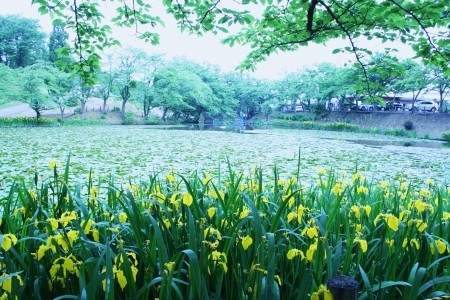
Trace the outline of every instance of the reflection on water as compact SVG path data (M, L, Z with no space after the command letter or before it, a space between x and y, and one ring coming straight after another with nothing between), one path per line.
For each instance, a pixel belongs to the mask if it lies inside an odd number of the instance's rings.
M211 124L201 124L179 125L173 125L151 126L152 129L173 130L205 131L219 131L249 134L257 134L262 132L258 130L264 129L277 128L272 126L259 126L255 127L250 124L235 122L237 123L219 125ZM377 148L381 148L385 146L415 147L438 149L439 148L450 148L450 142L445 142L434 140L426 140L404 141L382 140L358 139L342 139L342 141L363 145L367 147ZM340 140L338 139L326 137L322 137L321 139ZM256 128L258 131L253 132ZM297 130L296 128L291 130Z
M204 131L220 131L240 133L250 134L253 132L248 132L254 130L253 126L248 124L240 124L234 123L236 124L224 125L202 124L194 124L175 126L171 125L167 126L158 126L157 129L170 130L183 130ZM151 127L154 128L156 127Z

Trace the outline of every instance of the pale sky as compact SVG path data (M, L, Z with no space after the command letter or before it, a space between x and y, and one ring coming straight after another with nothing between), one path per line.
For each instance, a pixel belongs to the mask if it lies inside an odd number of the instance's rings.
M227 35L216 36L209 34L201 38L180 32L172 17L163 17L166 27L160 27L156 30L160 35L160 45L154 46L149 43L145 43L134 36L134 28L115 31L114 37L118 38L124 46L129 46L143 49L149 53L165 53L166 58L178 57L183 56L198 63L208 63L220 66L223 71L232 71L246 56L250 52L250 48L237 45L231 48L219 42ZM297 71L321 62L328 62L341 66L349 62L354 63L354 56L350 54L332 54L333 49L349 45L346 41L337 40L328 42L327 46L311 44L294 52L282 52L271 55L266 62L259 63L253 75L258 78L279 79L286 73ZM49 15L41 15L37 12L38 6L31 6L31 0L0 0L0 14L17 14L29 18L38 19L44 31L50 33L52 29L51 21ZM389 46L402 50L394 54L401 58L413 57L412 49L398 44ZM371 41L370 48L374 51L382 51L385 45ZM111 17L104 13L107 19Z

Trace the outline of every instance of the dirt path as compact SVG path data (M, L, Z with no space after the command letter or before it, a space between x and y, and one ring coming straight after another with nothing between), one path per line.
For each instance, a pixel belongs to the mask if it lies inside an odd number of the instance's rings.
M27 105L29 104L22 104L14 106L5 108L1 108L0 111L0 117L32 117L36 116L36 113Z

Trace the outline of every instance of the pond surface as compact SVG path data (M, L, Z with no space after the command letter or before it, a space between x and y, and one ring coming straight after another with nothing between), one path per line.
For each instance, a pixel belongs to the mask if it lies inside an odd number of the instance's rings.
M146 178L148 174L155 172L167 173L173 170L186 174L195 170L218 174L219 167L223 173L227 170L227 158L236 171L249 172L255 165L262 165L266 173L271 174L274 167L278 168L283 178L297 175L298 158L300 152L301 174L302 180L311 181L317 178L317 169L333 169L339 172L353 173L357 169L368 177L383 180L389 180L400 176L415 180L422 180L430 178L443 182L450 182L450 148L443 147L440 142L357 133L333 132L291 129L258 129L244 132L254 134L244 134L226 131L199 130L170 130L166 127L136 126L106 126L102 127L16 128L0 128L0 189L5 187L12 177L30 179L37 169L42 177L50 176L49 162L56 160L62 163L66 162L67 156L71 152L71 179L85 179L90 171L103 177L111 175L121 182L131 178ZM405 143L409 143L410 147L405 147Z

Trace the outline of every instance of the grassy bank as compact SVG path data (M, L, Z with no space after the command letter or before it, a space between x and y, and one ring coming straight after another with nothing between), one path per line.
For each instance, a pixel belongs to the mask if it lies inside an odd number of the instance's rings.
M75 118L73 119L67 119L61 120L57 118L39 118L39 119L28 117L17 117L13 118L5 117L0 117L0 127L33 127L37 126L42 127L51 127L64 125L65 126L80 126L103 125L108 125L104 121L100 120L83 120Z
M266 124L276 126L281 126L304 129L324 130L329 131L357 132L363 133L378 134L415 138L419 137L415 131L409 131L402 129L398 129L384 130L376 128L377 129L370 129L361 127L357 125L343 122L324 123L313 121L298 121L278 119L273 119L263 123ZM424 136L421 138L429 138L428 136Z
M189 177L174 173L149 175L147 180L118 186L112 178L107 184L91 173L85 182L69 182L69 163L63 166L51 162L49 166L54 175L43 182L36 178L31 182L15 182L6 197L2 199L1 272L0 284L4 297L34 298L139 299L246 299L318 299L319 294L330 295L322 286L332 275L345 274L359 281L359 299L424 299L449 293L450 272L449 263L450 218L449 189L444 185L428 180L420 185L412 185L401 178L390 182L376 182L365 178L359 173L339 176L330 170L318 169L318 182L309 186L302 185L297 178L282 178L276 169L270 181L258 167L248 176L229 171L214 178L205 173L192 173Z

